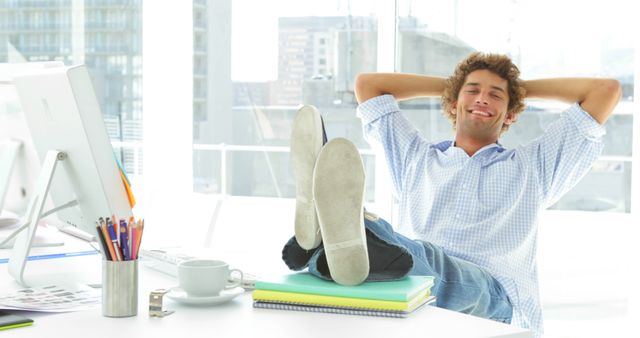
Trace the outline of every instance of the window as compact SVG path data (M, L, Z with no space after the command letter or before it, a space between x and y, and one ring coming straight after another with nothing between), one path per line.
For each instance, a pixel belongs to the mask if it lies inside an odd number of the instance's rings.
M301 104L314 104L323 114L327 132L332 137L349 137L365 150L368 146L362 139L360 122L355 116L356 103L353 91L354 78L358 73L376 70L377 18L373 14L373 5L366 1L340 1L337 11L334 3L288 1L276 11L270 4L259 1L233 1L229 13L232 22L209 22L205 27L215 27L216 32L206 31L201 34L214 38L213 45L222 48L231 47L231 53L216 53L216 62L231 66L230 76L216 76L199 88L210 93L216 92L215 88L232 87L229 98L219 97L217 103L208 105L206 115L194 123L194 144L201 148L194 150L194 191L205 193L224 193L236 196L294 197L295 190L290 171L287 151L292 118ZM373 199L374 188L373 156L365 153L365 164L369 170L367 191L369 200Z
M473 51L494 52L508 54L518 64L524 79L567 76L610 77L618 79L623 87L623 97L606 126L605 148L600 160L580 183L551 208L561 210L605 211L629 213L631 208L631 178L632 166L631 155L634 97L634 47L627 42L632 40L631 30L625 25L626 21L618 16L606 25L611 29L603 30L598 26L581 24L590 18L597 19L599 4L579 5L584 13L579 16L565 14L561 11L550 11L536 1L498 1L496 7L490 11L471 1L458 1L454 3L426 4L416 1L399 1L399 9L396 58L398 71L445 76L449 76L457 63ZM528 108L500 141L508 148L525 143L543 132L548 123L555 120L567 105L554 102L527 101ZM439 99L412 101L402 105L411 119L428 139L441 140L452 138L451 124L442 115ZM479 12L491 18L483 30L473 25ZM539 17L545 17L545 25L539 26Z
M142 140L142 113L140 84L142 75L140 59L142 51L140 44L131 44L130 41L139 41L142 34L140 23L126 26L115 19L131 12L130 21L141 22L142 0L112 1L106 5L87 1L82 5L85 15L82 30L70 19L77 3L69 4L55 0L32 2L10 2L0 8L0 18L13 18L12 21L2 20L0 31L0 62L47 61L61 61L68 65L84 63L89 67L108 131L127 173L135 180L141 163L133 162L140 158L139 149L122 145L127 142L138 142Z

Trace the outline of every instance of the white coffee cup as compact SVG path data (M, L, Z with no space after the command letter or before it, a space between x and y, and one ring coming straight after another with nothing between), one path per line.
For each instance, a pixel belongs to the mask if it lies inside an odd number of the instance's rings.
M185 291L190 296L199 297L218 296L222 290L232 289L241 285L243 277L242 271L237 269L229 269L229 265L223 261L208 259L194 259L181 262L178 266L178 272L179 288ZM240 280L234 283L227 284L229 277L232 272L236 272L240 274Z

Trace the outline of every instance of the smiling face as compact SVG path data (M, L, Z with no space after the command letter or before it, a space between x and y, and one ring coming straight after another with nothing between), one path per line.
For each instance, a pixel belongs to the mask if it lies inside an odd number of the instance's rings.
M513 115L507 113L509 101L508 86L507 80L488 70L483 69L474 71L468 74L461 88L456 101L452 105L452 112L456 117L456 136L474 139L478 141L495 142L500 135L503 124L509 125L514 121Z

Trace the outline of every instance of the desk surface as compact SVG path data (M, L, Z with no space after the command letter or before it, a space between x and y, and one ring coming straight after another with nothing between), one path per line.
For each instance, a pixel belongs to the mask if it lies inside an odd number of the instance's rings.
M227 303L216 306L190 306L177 303L165 298L164 309L176 312L164 318L152 318L148 316L148 298L151 291L160 288L169 288L177 284L174 277L146 268L141 264L139 274L139 307L137 316L126 318L112 318L102 317L100 309L77 312L52 314L28 312L23 314L34 319L34 326L3 331L2 337L63 337L67 338L92 336L97 337L129 336L140 337L180 337L186 334L190 337L230 337L234 335L241 337L259 335L263 337L329 337L412 337L424 332L424 336L435 337L531 337L530 332L519 328L430 306L420 308L408 318L386 318L260 309L253 309L250 291ZM99 282L100 268L100 255L28 262L26 275L47 271L58 271L67 277L84 276L84 282ZM0 264L0 291L20 288L7 274L7 264Z

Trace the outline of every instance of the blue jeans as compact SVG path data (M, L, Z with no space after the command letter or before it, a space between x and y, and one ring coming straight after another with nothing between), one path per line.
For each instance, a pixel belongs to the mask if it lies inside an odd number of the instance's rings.
M394 231L390 224L380 218L371 219L365 216L365 228L387 244L405 249L410 255L413 260L413 265L407 274L412 275L427 275L435 277L432 293L436 296L436 306L443 308L494 320L505 323L510 323L512 316L512 304L501 284L485 270L474 264L458 258L447 255L440 247L428 242L410 239ZM318 259L325 253L321 247L309 256L308 267L309 272L326 280L327 276L318 270ZM370 264L375 265L370 258ZM288 257L283 256L286 262Z

